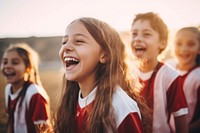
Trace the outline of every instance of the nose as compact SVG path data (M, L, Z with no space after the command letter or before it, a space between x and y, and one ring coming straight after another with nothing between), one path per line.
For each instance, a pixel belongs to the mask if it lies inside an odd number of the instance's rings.
M69 53L73 51L74 50L74 46L72 41L71 40L65 41L67 40L63 40L62 45L61 49L60 47L59 55L61 59L63 58L63 54Z
M142 40L142 35L139 33L133 33L132 36L131 41L134 42L141 42Z
M131 41L131 46L133 47L134 45L138 45L137 44L142 42L142 37L141 36L137 34L138 35L133 35Z
M188 50L187 44L184 44L184 46L183 44L181 48L180 46L180 51L184 52Z
M140 42L142 41L142 38L140 34L137 34L133 39L135 40L133 41Z
M62 45L62 50L66 52L69 52L74 50L74 46L72 41L70 40L66 41L63 45L62 43L63 47Z

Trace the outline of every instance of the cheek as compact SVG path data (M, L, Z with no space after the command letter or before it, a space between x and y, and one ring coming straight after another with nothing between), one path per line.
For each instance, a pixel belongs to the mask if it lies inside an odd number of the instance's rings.
M176 46L174 46L174 53L176 54L180 51L180 47Z
M195 54L196 57L200 52L200 50L196 49L192 50L194 51L190 51Z
M197 54L200 54L200 43L197 47Z
M1 72L2 71L4 66L4 65L1 64L0 67Z
M130 47L132 51L133 53L135 49L134 48L134 43L132 41Z
M16 73L16 74L20 76L24 76L25 73L31 73L31 71L28 72L24 66L20 66L16 68L15 67Z

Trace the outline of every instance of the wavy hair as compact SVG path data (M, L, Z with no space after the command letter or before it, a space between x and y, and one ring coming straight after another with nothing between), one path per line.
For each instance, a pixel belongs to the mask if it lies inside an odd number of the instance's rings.
M125 50L125 46L120 37L117 31L115 30L106 23L102 21L98 20L94 18L80 18L74 21L80 21L86 28L95 40L107 54L106 53L107 62L104 64L99 63L97 67L96 75L97 93L96 91L95 101L93 105L93 109L89 112L89 117L87 121L87 127L85 133L100 133L111 132L116 133L117 129L115 119L113 112L112 101L113 94L115 91L117 85L121 86L127 93L131 97L137 102L141 110L143 121L144 127L148 127L148 108L143 100L136 91L136 89L138 86L139 82L130 77L128 73L128 66L125 61L126 57ZM76 106L78 101L78 97L79 87L78 83L73 81L69 81L63 78L64 82L63 83L63 88L65 92L61 101L61 104L58 110L57 114L57 118L56 122L55 127L56 132L64 133L70 133L74 132L75 125L74 124L76 112Z

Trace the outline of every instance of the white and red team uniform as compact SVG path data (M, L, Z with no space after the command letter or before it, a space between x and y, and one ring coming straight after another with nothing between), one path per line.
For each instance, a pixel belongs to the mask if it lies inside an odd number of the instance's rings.
M142 72L138 70L137 73L139 77L141 83L144 85L140 92L143 97L147 100L148 105L152 111L152 132L155 133L171 133L172 131L170 123L169 124L170 115L172 115L176 117L188 114L188 109L187 104L184 93L182 87L179 82L180 78L177 72L172 69L168 66L160 62L158 68L153 77L151 77L154 71L153 71L146 73L142 73ZM150 83L149 84L150 77L151 79Z
M141 116L139 109L136 102L131 98L118 86L117 85L117 89L114 93L113 96L112 105L114 109L114 113L117 127L118 131L118 133L142 133L142 129ZM73 133L81 133L83 132L85 128L84 124L88 117L88 111L91 110L95 97L97 88L97 86L87 97L83 98L81 98L81 91L79 91L79 95L78 100L77 109L75 121L75 130L77 130Z
M35 84L31 84L27 89L24 99L22 103L21 110L19 110L19 104L20 98L17 98L21 90L20 88L16 93L12 94L11 91L11 84L7 84L5 90L5 95L6 111L8 110L8 106L15 106L14 116L15 117L10 119L14 119L14 122L12 126L14 129L11 130L15 132L13 133L36 133L35 125L38 124L46 124L50 122L49 111L49 98L44 89Z
M182 80L183 88L188 105L188 109L187 122L189 124L194 122L195 121L200 119L200 76L199 78L200 72L200 66L196 66L191 69L188 71L182 71L177 68L178 62L178 61L174 59L170 59L169 61L168 59L166 63L173 67L182 77Z

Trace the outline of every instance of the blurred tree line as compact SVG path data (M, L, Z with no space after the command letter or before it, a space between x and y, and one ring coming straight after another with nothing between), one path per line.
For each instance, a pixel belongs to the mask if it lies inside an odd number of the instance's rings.
M52 37L37 37L19 38L0 38L0 57L1 59L5 50L10 44L23 43L27 43L29 45L39 53L40 59L42 61L48 62L49 61L57 61L59 58L58 53L61 46L61 41L62 37L60 36L56 36Z

